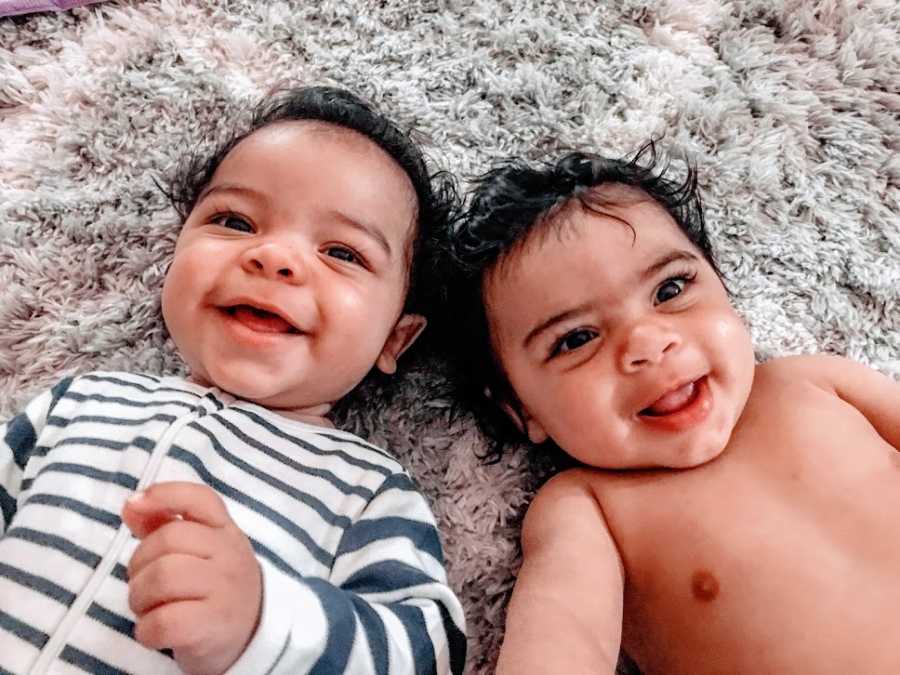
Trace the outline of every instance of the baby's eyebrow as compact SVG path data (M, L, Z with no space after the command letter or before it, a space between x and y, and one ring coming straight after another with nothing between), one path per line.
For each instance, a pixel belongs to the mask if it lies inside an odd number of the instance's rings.
M638 277L641 282L647 281L661 270L673 262L683 260L695 262L699 261L699 257L687 250L673 250L662 255L657 260L642 271Z
M534 327L525 337L523 341L523 348L527 348L532 341L542 333L554 325L586 312L591 308L591 302L586 302L579 305L560 312L551 316Z
M264 194L251 188L242 185L231 183L223 183L221 184L212 184L208 186L202 191L197 200L197 205L211 195L219 192L236 194L261 203L264 205L269 205L269 198Z

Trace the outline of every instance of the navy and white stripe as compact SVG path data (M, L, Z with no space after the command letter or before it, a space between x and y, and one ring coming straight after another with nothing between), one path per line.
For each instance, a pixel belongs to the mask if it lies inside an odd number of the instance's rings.
M398 463L382 451L349 434L292 421L217 390L208 390L180 379L118 373L95 373L66 380L33 400L22 413L0 427L0 673L29 674L44 650L55 650L50 668L54 672L178 674L170 654L145 649L133 639L134 618L127 606L127 563L138 542L131 537L121 552L110 547L122 524L118 513L147 472L150 459L167 431L181 424L152 481L185 480L208 484L224 498L231 516L250 539L263 571L263 613L257 633L230 673L252 675L290 673L462 673L465 653L464 620L459 602L448 587L437 530L427 503ZM75 617L76 598L87 609ZM82 597L87 587L95 589L91 597Z

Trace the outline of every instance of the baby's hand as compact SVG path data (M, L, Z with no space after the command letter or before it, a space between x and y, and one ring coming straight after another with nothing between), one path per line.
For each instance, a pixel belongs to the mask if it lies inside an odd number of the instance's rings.
M142 541L133 554L128 569L130 607L138 618L134 637L144 646L155 649L170 648L182 670L192 675L220 675L234 663L250 641L258 622L261 604L261 572L249 540L231 519L221 498L208 486L182 482L158 483L128 500L121 516L135 536Z

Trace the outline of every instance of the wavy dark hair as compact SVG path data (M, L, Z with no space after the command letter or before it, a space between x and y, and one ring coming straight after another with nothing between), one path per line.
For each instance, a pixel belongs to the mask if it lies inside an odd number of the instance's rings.
M421 147L409 134L372 105L348 90L329 86L311 86L277 90L258 103L248 124L243 128L237 129L207 152L187 154L169 177L157 184L168 198L183 221L187 218L223 160L240 142L262 128L284 121L314 121L341 127L363 135L381 148L397 163L410 179L417 197L417 226L411 241L409 256L410 271L405 311L426 314L433 306L430 284L425 280L433 278L435 239L443 231L459 203L455 179L445 171L431 173Z
M615 194L597 189L605 185L619 184L636 188L663 207L722 279L707 235L695 167L689 164L683 178L673 177L669 156L658 151L656 141L650 140L628 158L610 158L583 152L568 153L555 161L532 163L519 159L503 160L476 179L465 210L450 226L445 244L445 268L446 320L440 327L443 351L449 356L457 386L457 397L476 417L480 426L493 442L487 460L498 461L506 445L524 438L493 399L503 401L516 408L520 405L492 351L483 295L484 278L512 251L563 225L565 219L555 217L572 205L607 216L604 209L615 204ZM557 451L557 463L563 460Z

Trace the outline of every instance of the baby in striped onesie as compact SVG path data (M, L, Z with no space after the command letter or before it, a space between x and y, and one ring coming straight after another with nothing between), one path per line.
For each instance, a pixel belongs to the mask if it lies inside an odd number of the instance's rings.
M185 219L162 292L163 319L190 372L189 379L101 371L60 381L0 428L0 675L34 673L246 674L285 673L462 673L465 654L464 619L460 604L447 584L438 535L428 504L400 465L380 449L331 426L325 415L374 368L388 374L425 326L417 282L431 234L453 206L452 190L430 177L420 149L391 122L352 94L335 88L312 87L281 92L260 105L249 129L229 139L210 156L187 162L169 194Z

